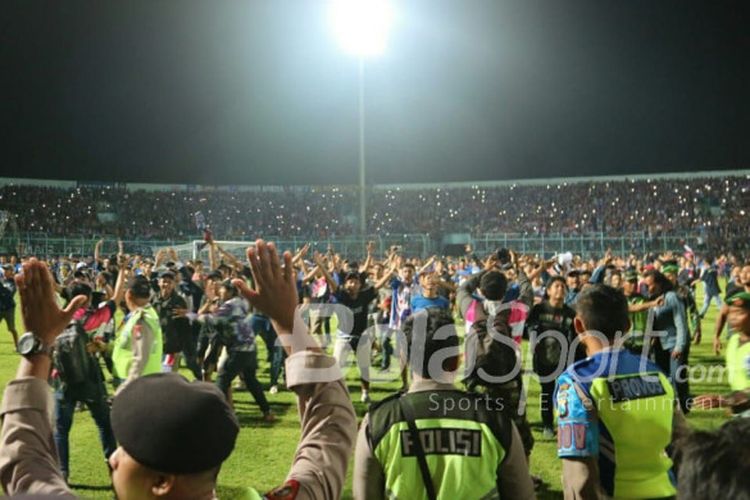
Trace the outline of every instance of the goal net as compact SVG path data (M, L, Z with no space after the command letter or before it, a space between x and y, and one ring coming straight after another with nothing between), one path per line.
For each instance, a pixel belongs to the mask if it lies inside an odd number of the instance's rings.
M169 248L173 248L181 261L194 260L201 260L208 263L209 257L209 245L203 240L194 240L187 243L170 247L152 247L154 255L160 250ZM236 257L241 261L244 262L246 255L246 250L249 246L253 246L255 242L243 241L223 241L215 240L215 243L224 250ZM217 255L217 259L221 260L221 256Z

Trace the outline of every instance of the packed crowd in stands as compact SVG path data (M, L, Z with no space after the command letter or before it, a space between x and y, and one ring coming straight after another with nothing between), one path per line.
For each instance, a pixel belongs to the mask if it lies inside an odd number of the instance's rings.
M750 229L750 180L746 175L690 179L659 179L463 187L455 186L420 188L405 186L398 188L377 187L368 194L368 233L373 234L425 233L436 236L448 233L472 233L572 234L602 232L612 237L637 232L655 235L688 232L728 242ZM179 239L197 235L196 213L216 232L229 239L244 240L263 234L285 237L325 238L354 234L358 227L358 190L352 186L266 188L248 191L207 189L164 191L131 191L121 187L94 187L60 188L16 185L0 187L0 209L15 214L17 229L22 232L38 232L53 236L76 234L162 239ZM431 217L413 217L418 213L429 213Z
M271 191L132 191L111 187L51 188L6 186L1 190L0 209L15 213L19 229L70 235L71 230L154 238L188 236L203 226L207 261L181 258L172 247L151 255L126 254L121 240L116 254L103 254L104 238L86 255L1 255L0 313L22 358L17 379L8 384L2 404L3 428L0 440L0 477L6 494L37 493L68 496L75 469L69 436L77 404L87 406L95 422L118 498L214 498L220 464L231 455L241 426L232 401L236 391L248 389L258 407L258 433L275 424L274 405L285 386L298 396L302 432L289 475L269 498L340 498L349 463L353 462L352 487L355 499L416 498L445 498L533 498L544 484L529 472L540 465L530 456L536 440L556 440L565 498L708 498L721 489L731 499L743 492L743 470L727 466L746 443L730 436L750 436L750 272L747 252L710 253L685 247L678 252L588 256L560 254L550 258L500 248L479 256L469 244L461 256L413 256L397 244L379 254L373 241L354 259L331 246L322 254L305 244L279 257L275 247L259 239L240 259L213 239L249 238L258 234L350 234L355 226L356 189L350 188L290 188ZM420 189L382 188L371 195L372 232L602 231L612 235L633 231L693 231L747 243L750 180L744 176L708 179ZM731 393L696 395L685 375L692 360L689 350L706 336L716 355L725 353ZM714 433L692 430L685 414L722 407L737 418ZM541 426L533 433L525 411L529 376L539 379ZM400 382L399 392L375 402L371 398L371 384ZM360 385L348 388L341 377L354 357ZM352 399L367 405L368 415L358 424ZM21 336L14 323L18 299L26 333ZM713 331L704 331L706 314L716 312ZM260 383L258 369L268 366L269 384ZM262 498L250 488L242 498ZM696 289L703 290L703 303L696 303Z
M181 261L173 249L162 250L154 257L124 254L122 243L116 256L101 255L101 240L89 256L51 258L44 264L31 257L1 256L0 309L19 351L29 359L6 395L0 471L6 493L30 492L65 493L72 468L69 435L76 404L85 403L98 427L103 452L114 472L115 490L135 487L116 483L121 459L130 453L150 471L173 471L178 499L194 480L195 467L217 467L232 450L239 427L232 410L233 390L248 389L268 426L276 420L271 407L283 379L312 410L304 412L299 453L309 457L291 468L299 476L283 488L301 487L297 481L309 476L308 498L338 498L354 443L356 421L347 389L335 380L307 379L297 372L302 364L324 370L335 360L343 369L354 356L360 377L360 401L370 404L371 370L393 376L416 409L417 417L398 416L398 398L389 397L370 408L369 418L360 425L354 461L353 490L356 498L381 498L394 487L408 499L425 487L417 472L392 474L391 469L408 454L390 455L383 435L405 418L443 420L445 439L437 455L448 461L488 456L465 465L476 482L470 486L435 471L435 479L443 492L481 494L498 488L508 498L533 498L542 481L528 472L535 440L525 410L524 377L516 368L528 341L532 368L541 384L542 439L555 438L563 472L563 490L567 498L586 498L592 483L609 497L618 491L675 494L673 462L663 451L669 446L694 469L707 448L698 442L680 442L691 432L683 416L693 410L725 407L739 417L750 417L749 378L730 374L731 395L694 395L681 372L688 368L690 346L701 342L703 319L715 301L719 319L712 334L714 353L723 351L725 321L735 333L726 343L729 372L746 362L736 338L750 339L750 265L738 257L685 254L614 255L610 252L596 260L565 254L549 260L504 249L478 256L468 244L463 257L424 259L401 254L396 246L379 256L372 241L359 261L347 260L331 247L324 255L304 246L286 255L279 269L275 250L259 240L243 260L226 251L207 234L208 261ZM601 426L616 424L630 418L629 429L650 428L648 440L624 432L616 445L629 451L620 455L600 453ZM469 360L458 378L470 392L454 392L459 358L448 356L437 371L429 359L441 352L458 352L455 317L462 318L467 333L462 356ZM599 394L579 375L596 367L634 385L609 382L608 394ZM586 397L627 405L617 417L590 412ZM19 285L26 335L19 337L14 326L15 286ZM189 387L182 378L159 378L156 374L176 372L182 360L192 379L213 383ZM41 416L46 414L48 380L55 394L54 432ZM455 414L457 397L487 410ZM631 399L652 398L653 411L630 410ZM270 367L270 385L265 386L256 378L259 363ZM51 359L37 356L47 341L55 345ZM490 327L508 341L487 343ZM649 321L664 336L649 342ZM119 307L129 313L116 329L114 320ZM20 406L13 397L25 388L31 393ZM678 487L704 488L690 476ZM58 456L43 445L53 433ZM141 438L143 427L158 429L148 441ZM705 290L702 307L694 298L697 285ZM257 345L262 338L268 356L259 360ZM216 473L206 475L204 487L214 488ZM495 437L481 436L482 425L494 429ZM450 434L457 418L463 422L459 434ZM414 441L401 432L402 450ZM424 361L413 356L422 341ZM49 315L63 315L56 323L42 320ZM643 379L643 366L658 377ZM599 464L579 459L599 456ZM192 412L205 412L206 423ZM163 451L180 449L183 457ZM53 304L68 305L64 314Z

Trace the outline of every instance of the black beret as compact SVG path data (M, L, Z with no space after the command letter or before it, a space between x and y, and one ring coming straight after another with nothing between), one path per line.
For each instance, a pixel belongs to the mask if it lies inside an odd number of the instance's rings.
M215 385L203 382L190 382L179 374L159 373L138 378L127 385L114 399L111 412L112 427L117 440L124 450L139 463L156 471L173 474L189 474L207 471L220 465L232 453L239 430L238 421L222 393Z

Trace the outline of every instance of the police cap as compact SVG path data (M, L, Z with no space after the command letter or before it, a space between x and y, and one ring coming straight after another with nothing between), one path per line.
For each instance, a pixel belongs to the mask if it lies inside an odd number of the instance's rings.
M203 382L190 382L179 374L159 373L138 378L127 385L114 399L111 414L112 427L117 440L125 451L139 463L156 471L173 474L190 474L207 471L220 465L231 453L234 448L239 429L238 421L222 393L215 385Z

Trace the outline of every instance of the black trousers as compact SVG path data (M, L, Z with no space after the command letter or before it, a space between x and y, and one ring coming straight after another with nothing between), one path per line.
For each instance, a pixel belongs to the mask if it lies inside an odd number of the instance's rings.
M270 406L266 398L262 387L256 376L257 366L257 351L246 352L238 351L230 351L225 363L219 369L216 384L225 395L227 395L232 382L241 372L248 389L264 414L270 412Z

